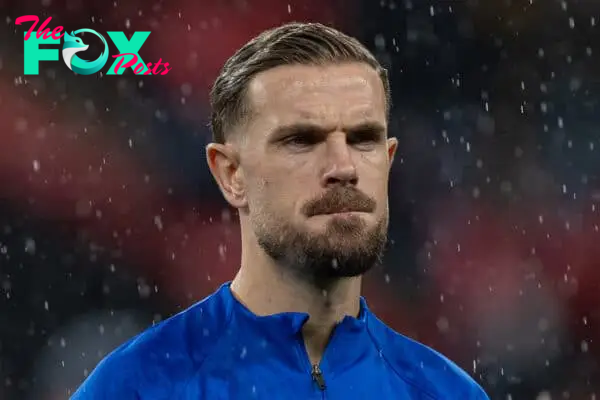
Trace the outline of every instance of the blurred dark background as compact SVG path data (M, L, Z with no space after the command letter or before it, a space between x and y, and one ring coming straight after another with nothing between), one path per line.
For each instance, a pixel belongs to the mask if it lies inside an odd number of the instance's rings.
M207 93L222 64L237 48L262 30L292 20L325 22L360 38L390 70L394 102L389 133L400 138L400 147L391 178L391 240L385 266L368 274L364 292L373 309L392 327L445 353L481 383L493 399L595 399L600 396L600 158L600 47L600 2L593 0L336 0L188 0L164 1L0 0L0 185L0 399L66 399L106 353L132 335L198 301L234 275L239 257L238 217L227 208L209 174L203 148L209 142ZM167 75L135 76L130 70L120 76L76 76L61 62L41 62L39 76L23 76L23 34L31 25L15 26L15 18L29 14L54 17L48 26L109 31L152 31L139 53L146 62L167 61L173 68ZM83 56L98 57L93 46Z

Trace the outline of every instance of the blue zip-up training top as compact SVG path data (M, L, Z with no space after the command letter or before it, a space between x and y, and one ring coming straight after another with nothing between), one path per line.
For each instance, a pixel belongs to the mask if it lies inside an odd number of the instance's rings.
M101 362L73 396L72 400L240 399L290 400L295 399L443 400L487 400L486 394L466 373L438 352L393 331L369 311L365 300L361 297L361 311L358 318L346 317L335 329L319 366L311 366L302 338L301 328L309 316L303 313L284 313L268 316L257 316L235 299L227 282L213 294L182 312L156 325L120 346Z

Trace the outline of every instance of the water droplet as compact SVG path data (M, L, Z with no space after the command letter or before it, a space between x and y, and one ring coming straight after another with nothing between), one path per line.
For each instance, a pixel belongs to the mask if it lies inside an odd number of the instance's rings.
M24 132L27 130L28 126L28 122L26 119L22 118L18 118L15 122L15 129L19 132Z
M182 84L180 89L182 94L182 95L187 97L191 95L193 90L192 89L192 85L189 83L185 83L183 84Z
M539 393L536 398L536 400L552 400L552 398L549 392L544 392L546 391Z
M374 40L376 48L379 50L384 50L386 45L386 41L384 36L382 34L378 34L375 36L375 40Z
M158 230L161 231L163 230L163 225L161 217L158 215L157 214L154 218L154 223Z
M226 246L223 244L219 244L218 249L219 256L222 261L224 261L226 256Z
M436 323L437 327L440 332L444 333L448 332L449 328L449 322L447 318L445 317L439 317Z
M140 298L147 298L150 296L151 292L151 287L143 281L139 283L137 287Z
M27 238L25 241L25 252L27 252L29 254L35 254L36 250L36 244L35 240L31 238Z

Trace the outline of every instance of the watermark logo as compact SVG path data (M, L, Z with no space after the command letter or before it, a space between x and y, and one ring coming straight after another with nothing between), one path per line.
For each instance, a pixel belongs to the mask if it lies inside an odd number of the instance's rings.
M94 30L85 28L74 31L61 33L64 28L59 25L51 31L47 26L53 17L49 17L39 26L38 31L34 31L39 21L38 17L34 15L26 15L16 19L15 24L20 25L26 22L34 22L24 36L24 75L39 75L39 61L59 61L59 50L52 48L40 48L41 45L58 45L63 38L62 53L62 58L68 68L80 75L90 75L101 71L109 59L109 45L104 36ZM124 32L118 31L107 32L108 36L118 49L119 54L111 56L116 59L105 74L110 75L121 74L130 67L136 75L165 75L173 68L167 63L163 63L161 58L157 63L145 63L138 52L150 34L148 31L136 32L128 40ZM77 35L82 33L89 33L100 39L104 47L99 57L94 60L84 60L76 54L88 49L89 45L85 43L82 38Z
M94 74L102 69L108 60L108 44L102 35L91 29L80 29L70 34L65 33L62 51L63 59L68 68L79 74L84 75ZM76 53L87 50L90 47L84 43L81 38L75 36L77 33L89 32L100 38L104 45L104 49L101 55L94 61L87 61L83 60L76 55Z

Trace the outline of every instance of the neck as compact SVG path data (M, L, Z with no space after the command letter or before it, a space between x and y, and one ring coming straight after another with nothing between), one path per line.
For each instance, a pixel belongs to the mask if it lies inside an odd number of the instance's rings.
M261 316L287 312L298 312L307 313L310 317L303 327L303 334L307 351L313 364L318 363L327 344L333 329L346 315L355 316L359 315L361 277L342 278L332 283L325 289L317 287L309 282L302 281L283 267L278 265L260 249L257 243L250 252L247 246L242 246L242 263L239 271L231 285L231 289L235 296L249 309L254 313Z

